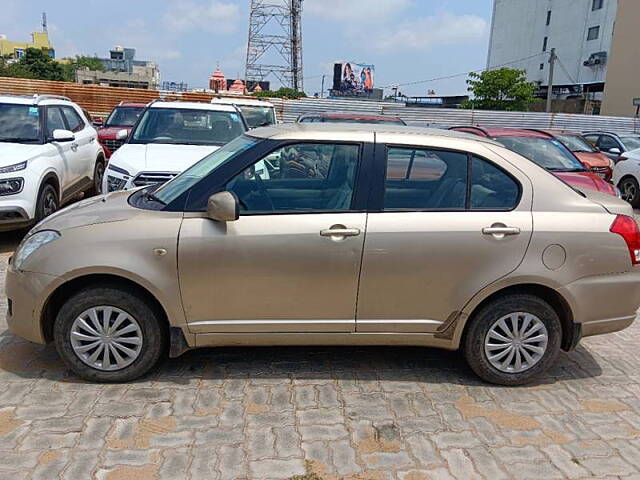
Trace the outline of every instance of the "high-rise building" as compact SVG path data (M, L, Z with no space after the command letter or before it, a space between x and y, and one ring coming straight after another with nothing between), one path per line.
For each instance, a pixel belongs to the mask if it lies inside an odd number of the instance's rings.
M618 0L494 0L492 24L487 67L492 69L504 66L526 70L528 80L539 83L543 94L548 85L550 51L554 47L558 60L555 65L554 80L554 94L560 98L575 95L584 95L591 99L601 100L606 80L618 10Z

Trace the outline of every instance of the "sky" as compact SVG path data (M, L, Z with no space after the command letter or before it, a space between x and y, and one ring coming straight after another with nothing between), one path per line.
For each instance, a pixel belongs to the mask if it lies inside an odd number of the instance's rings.
M330 86L334 61L347 61L376 65L376 87L400 86L400 91L407 95L425 95L429 89L441 95L466 93L465 76L404 86L402 84L448 76L481 69L486 65L492 6L492 0L303 0L304 90L311 95L321 90L322 75L326 74L325 89ZM47 11L50 38L58 57L85 55L107 57L109 49L117 45L135 48L137 60L154 60L159 66L162 80L184 82L194 88L204 88L217 63L228 78L243 77L246 52L250 0L82 0L0 0L0 32L11 40L26 41L32 31L40 31L41 12Z

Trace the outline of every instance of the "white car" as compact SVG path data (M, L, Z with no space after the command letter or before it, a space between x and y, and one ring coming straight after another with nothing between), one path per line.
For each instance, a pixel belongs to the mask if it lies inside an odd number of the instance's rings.
M105 166L105 157L103 149L97 140L97 132L79 106L66 97L49 95L21 96L0 96L0 231L22 228L40 220L56 211L64 204L81 194L93 190L99 193Z
M617 186L623 199L631 204L635 208L640 208L640 148L635 150L627 151L621 154L613 170L612 183Z
M222 97L220 98L214 98L210 103L222 105L234 105L238 107L244 116L249 128L255 128L272 125L277 123L275 107L272 103L266 101L254 99Z
M236 107L229 105L213 105L208 103L155 101L149 104L141 115L139 121L129 135L126 129L117 132L117 138L129 138L110 158L104 178L103 191L108 192L155 184L164 183L227 143L245 132L248 128L242 115Z

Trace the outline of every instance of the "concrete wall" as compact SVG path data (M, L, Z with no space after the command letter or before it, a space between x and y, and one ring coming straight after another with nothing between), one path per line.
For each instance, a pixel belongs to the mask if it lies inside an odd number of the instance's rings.
M536 55L534 58L508 65L512 68L526 69L528 79L548 85L549 51L553 46L564 67L557 66L554 84L580 84L598 82L604 82L606 77L606 66L588 67L583 66L583 62L593 53L610 50L618 0L604 0L603 9L592 11L592 0L495 0L488 60L488 69L519 59ZM600 25L599 39L587 41L588 28ZM544 37L548 37L547 53L542 52ZM552 11L550 26L546 25L548 10Z
M638 38L640 26L640 0L619 0L619 12L616 24L604 95L602 110L603 115L635 117L636 109L632 104L634 98L640 98L640 52Z

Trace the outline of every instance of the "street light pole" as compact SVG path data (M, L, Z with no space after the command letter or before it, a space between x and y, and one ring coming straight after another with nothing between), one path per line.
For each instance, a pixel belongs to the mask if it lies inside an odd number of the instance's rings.
M546 112L551 114L552 106L553 85L554 77L554 73L555 63L557 59L556 53L556 49L552 47L550 54L549 64L550 64L549 72L548 85L547 99L546 106Z
M321 89L321 93L320 98L324 98L324 88L325 80L325 76L323 73L322 78Z

